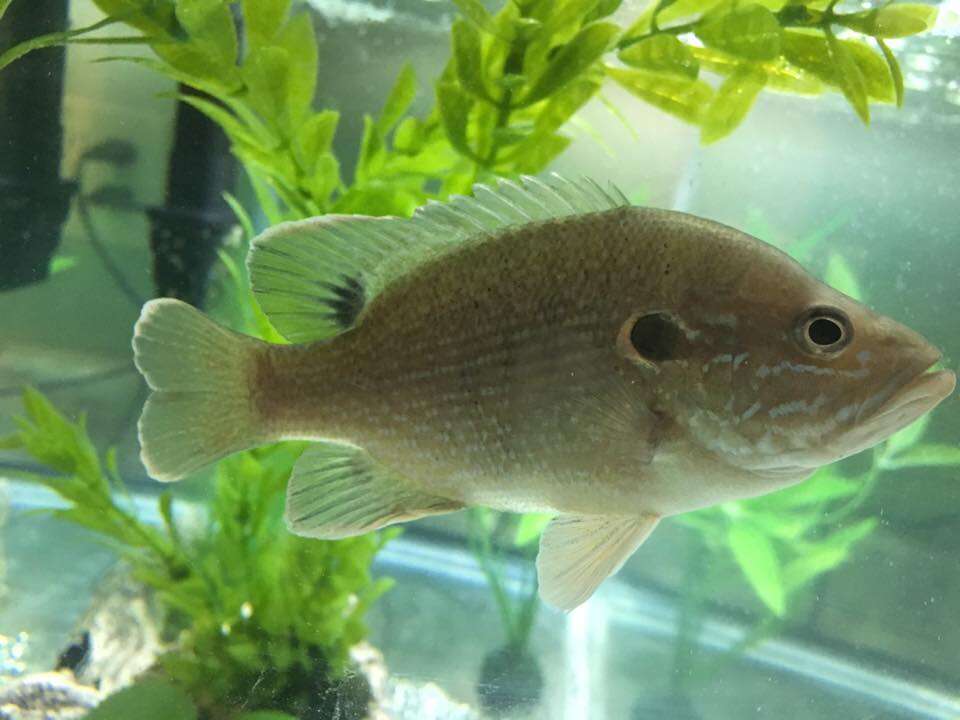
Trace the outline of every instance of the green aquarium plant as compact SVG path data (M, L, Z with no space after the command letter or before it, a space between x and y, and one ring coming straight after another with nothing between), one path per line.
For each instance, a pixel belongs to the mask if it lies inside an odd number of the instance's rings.
M470 547L491 590L500 618L506 641L486 654L482 662L477 685L477 694L484 711L497 715L531 710L540 703L544 681L539 661L528 645L540 604L535 561L537 539L550 516L536 513L516 514L499 513L485 508L472 508L467 511ZM517 592L511 593L507 579L507 570L511 559L519 560L520 577Z
M302 445L290 443L238 454L217 466L214 493L199 527L181 526L170 494L159 495L158 510L164 524L158 528L142 522L131 509L112 451L101 456L88 438L82 417L77 423L67 419L36 391L28 390L23 395L24 416L18 420L19 431L3 441L2 448L22 450L45 467L45 473L24 473L22 477L52 489L67 505L50 511L60 519L86 528L115 549L129 567L132 578L152 590L162 614L161 629L169 648L158 660L156 672L190 696L204 719L233 718L240 708L284 710L302 719L331 717L336 708L347 717L365 717L369 693L364 681L351 668L349 649L367 636L364 616L371 603L389 587L389 580L371 578L370 563L391 533L372 534L336 542L311 541L286 532L282 517L283 489Z

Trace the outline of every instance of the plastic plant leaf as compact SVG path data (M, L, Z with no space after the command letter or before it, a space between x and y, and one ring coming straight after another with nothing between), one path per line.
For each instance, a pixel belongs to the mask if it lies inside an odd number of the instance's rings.
M857 92L857 88L863 89L868 100L892 103L896 101L895 85L885 59L864 43L856 40L839 40L835 38L830 42L820 33L788 30L784 32L783 53L789 62L810 72L828 84L847 92ZM838 65L831 47L842 57L853 61L853 65L845 64L842 68ZM852 66L857 71L852 74L855 90L844 89L851 76L848 72L844 74L844 68L849 71ZM866 100L861 96L859 101L864 104ZM858 73L862 82L857 82Z
M535 123L535 128L538 133L549 134L558 130L585 104L599 91L601 85L599 81L585 78L574 81L562 90L554 94L537 116Z
M824 547L806 551L801 556L788 562L785 566L783 572L783 581L788 592L793 592L817 577L835 568L847 559L849 553L847 548L839 547Z
M824 84L819 78L802 68L792 65L781 57L770 61L752 63L766 74L766 85L769 89L803 95L816 95L823 92ZM731 54L714 48L702 47L691 47L690 51L698 61L701 67L723 75L730 75L744 66L743 59Z
M753 4L735 9L729 13L707 21L695 30L696 35L705 45L726 51L732 54L751 60L772 60L780 55L781 49L782 29L774 14L763 5Z
M531 104L551 95L582 74L606 52L619 30L618 26L610 23L597 22L585 27L573 38L555 53L529 91L522 99L523 104Z
M454 2L463 15L478 27L483 30L489 32L493 32L495 28L494 20L489 13L483 3L479 0L454 0Z
M483 81L484 74L482 59L482 40L480 34L475 25L463 19L459 19L452 25L452 48L459 84L468 92L480 98L488 99L489 95Z
M274 38L284 23L291 4L291 0L243 0L242 8L243 12L244 29L251 46L256 47L272 43Z
M836 76L840 89L864 124L869 124L870 119L869 104L866 83L864 76L848 48L838 40L830 29L826 27L825 36L829 54L836 70Z
M238 42L233 19L230 9L222 0L180 0L175 5L176 18L190 36L190 42L213 62L218 67L231 67L237 62Z
M64 32L56 32L38 36L17 44L0 53L0 71L6 67L27 54L35 50L67 44L71 39L94 31L120 21L111 17L108 17L91 25Z
M728 528L727 541L731 551L741 570L758 597L771 612L778 617L783 615L786 609L786 595L781 572L781 565L774 546L768 537L750 524L743 522L735 522Z
M107 698L85 716L87 720L129 720L133 718L140 720L197 720L197 711L189 697L182 691L160 680L144 680L121 690Z
M641 70L626 70L608 67L606 73L632 94L662 110L690 123L699 124L702 114L712 99L714 92L710 85L702 81L673 75Z
M862 482L841 476L829 467L818 471L807 481L747 502L750 507L759 506L776 513L788 510L824 504L855 495L862 486Z
M902 72L899 63L887 44L880 38L876 38L876 41L886 62L893 82L897 108L903 107L904 95L904 82Z
M762 69L746 65L731 75L722 83L705 111L701 120L701 139L704 144L709 144L725 137L734 131L746 116L766 82L767 76Z
M400 71L394 84L381 111L377 125L381 134L385 135L393 129L409 109L415 98L417 91L416 77L412 64L406 63Z
M67 271L74 267L78 264L78 258L71 256L57 256L52 259L49 268L50 275L56 275Z
M890 436L882 447L882 458L889 458L895 455L914 446L926 432L932 417L930 414L925 414L911 424Z
M318 48L310 13L303 12L296 15L279 33L277 37L278 46L286 51L287 76L283 79L287 91L285 103L274 109L274 113L282 113L289 118L293 126L298 125L310 112L317 82L318 72Z
M437 86L437 100L443 125L451 145L462 154L470 157L474 155L467 142L467 128L470 110L474 102L456 85L451 83L441 82Z
M858 280L850 265L841 254L834 252L830 254L823 281L835 289L858 301L864 301L864 296Z
M524 513L520 518L514 537L514 543L516 546L523 547L528 545L539 538L543 530L552 518L552 514L542 513Z
M300 127L296 135L297 149L303 166L310 168L318 158L330 151L339 121L339 113L329 110L313 113Z
M935 25L939 9L934 5L929 5L910 3L891 3L869 13L863 25L856 28L867 34L879 38L899 38L915 35L929 30Z
M12 2L12 0L0 0L0 20L2 18L8 9Z
M660 72L678 74L693 78L697 78L699 71L699 62L689 47L672 35L660 34L640 41L620 51L618 56L621 61L630 66Z
M912 447L892 457L883 458L879 463L882 468L888 470L917 467L960 467L960 446L945 444L921 444Z

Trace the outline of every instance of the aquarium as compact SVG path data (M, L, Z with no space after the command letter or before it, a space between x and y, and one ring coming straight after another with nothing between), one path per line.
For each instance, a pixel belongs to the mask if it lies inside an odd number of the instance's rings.
M816 0L0 0L0 717L180 720L283 720L541 718L550 720L960 718L960 403L951 392L959 356L960 4ZM580 388L605 361L566 366L583 308L619 308L623 297L668 295L688 300L647 306L609 344L649 393L641 407L600 382ZM750 465L763 487L735 493L725 481L733 446L711 434L734 409L769 465ZM763 331L809 287L847 310L813 306L798 337ZM664 512L630 499L655 471ZM905 387L904 361L934 368ZM781 353L806 341L811 359L800 365ZM762 356L761 384L736 373ZM362 326L383 328L380 342L364 345ZM483 370L498 351L511 358L502 371ZM423 469L419 485L391 466ZM734 351L703 357L712 340Z

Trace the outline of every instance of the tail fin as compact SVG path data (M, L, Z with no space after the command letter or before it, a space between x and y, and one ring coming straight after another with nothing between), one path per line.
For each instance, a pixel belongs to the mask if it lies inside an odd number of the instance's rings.
M146 404L138 425L142 461L151 476L160 481L176 481L223 456L257 444L257 418L250 391L256 353L264 345L259 341L223 328L188 304L172 299L156 299L145 304L134 330L133 345L136 365L153 391Z

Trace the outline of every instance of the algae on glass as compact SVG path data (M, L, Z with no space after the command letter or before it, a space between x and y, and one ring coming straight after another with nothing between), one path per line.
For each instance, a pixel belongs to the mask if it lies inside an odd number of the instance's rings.
M103 42L108 59L122 60L125 42L148 45L155 56L127 58L200 92L179 97L220 123L256 189L258 209L272 222L332 212L406 215L426 200L468 190L473 182L542 171L569 146L568 122L611 79L647 103L699 128L704 143L719 140L737 128L762 90L815 94L841 91L865 123L871 102L903 103L903 80L885 39L921 33L932 26L935 8L901 2L838 13L836 2L731 3L708 0L660 0L623 26L612 20L618 0L513 0L491 15L478 0L459 0L460 15L451 28L451 56L440 77L430 79L436 103L422 118L407 114L418 87L411 68L403 68L378 117L367 117L356 159L337 158L331 150L339 113L314 106L314 90L322 78L310 12L290 0L95 0L106 16L94 25L36 38L13 48L0 48L0 70L29 52L68 42ZM281 446L242 454L220 465L207 529L194 537L179 529L170 497L160 496L164 528L146 526L127 511L111 458L94 450L81 425L64 419L38 394L27 391L21 431L6 444L25 449L57 474L34 478L59 492L71 505L56 514L111 539L137 578L158 592L172 644L161 666L163 674L187 692L203 713L222 712L256 685L256 704L299 712L298 703L321 667L330 680L345 672L348 645L363 637L362 612L386 586L369 578L369 563L384 541L382 535L324 544L287 535L280 521L283 486L301 446ZM862 524L832 545L820 509L836 500L841 509L863 496L851 480L827 475L810 484L764 501L771 506L731 506L691 520L711 553L735 558L760 599L775 617L785 612L795 582L837 564L869 527ZM275 341L279 338L244 292L236 292L234 326ZM931 453L912 442L891 440L876 469ZM519 616L504 613L509 645L525 644L533 611L525 606ZM114 24L127 27L128 36L98 39L97 30ZM255 232L248 212L230 198L249 239ZM772 526L766 511L798 515L796 522ZM225 254L222 261L244 289L241 267ZM353 165L353 180L345 181L340 164ZM781 558L780 542L789 547L792 566ZM354 592L362 600L339 617ZM12 1L0 0L0 20Z

